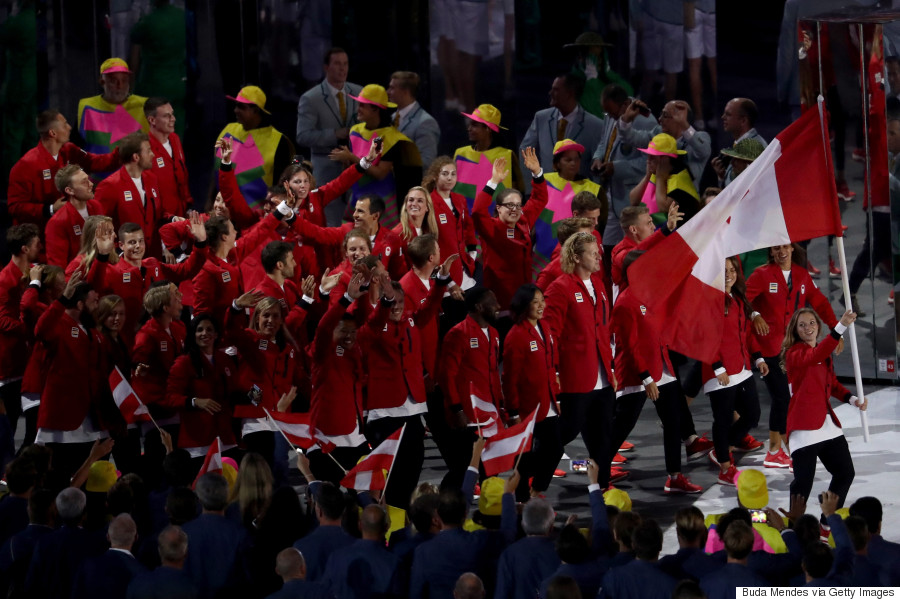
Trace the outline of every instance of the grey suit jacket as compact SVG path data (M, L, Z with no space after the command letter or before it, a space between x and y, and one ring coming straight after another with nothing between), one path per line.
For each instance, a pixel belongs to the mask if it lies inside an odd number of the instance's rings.
M422 161L423 171L424 173L436 157L441 133L439 126L435 118L425 111L423 107L417 103L413 109L404 117L402 117L397 127L399 131L411 139L418 147Z
M709 134L704 131L695 131L688 141L682 136L677 141L678 148L687 151L687 165L695 185L700 193L699 185L702 175L711 154L711 142ZM657 125L650 129L640 129L633 124L629 127L623 127L620 119L620 134L625 142L639 148L646 148L653 137L662 132L661 126Z
M345 83L346 117L342 121L338 104L326 82L322 81L301 96L298 104L296 140L299 145L310 147L312 154L312 162L317 185L320 186L338 177L343 169L341 162L334 162L328 159L328 153L338 145L334 130L351 126L357 123L357 113L358 103L349 96L357 96L361 91L361 86L349 82Z
M557 141L557 128L561 115L559 110L555 108L547 108L537 112L519 148L535 147L541 166L545 172L554 172L553 165L553 148ZM591 173L590 168L593 156L603 134L604 127L602 120L581 108L578 117L568 124L567 137L584 146L586 150L582 156L581 167L579 173L582 178L589 178Z
M619 219L622 210L630 204L629 193L643 178L646 168L646 155L624 140L622 134L617 134L610 150L608 160L613 163L614 169L612 179L603 185L608 195L609 205L607 224L603 236L603 245L615 245L624 238ZM608 144L613 132L618 126L618 120L607 116L603 120L603 134L593 156L594 160L603 160L606 154ZM638 115L635 120L635 126L642 129L651 129L657 125L655 117Z

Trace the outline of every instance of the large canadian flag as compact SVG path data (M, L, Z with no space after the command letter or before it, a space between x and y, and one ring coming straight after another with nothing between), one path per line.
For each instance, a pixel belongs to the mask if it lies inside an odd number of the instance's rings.
M274 421L274 425L278 427L285 435L291 443L305 450L311 447L316 442L310 428L310 413L289 413L272 411L268 412Z
M724 258L753 250L829 235L841 236L842 230L824 118L820 110L809 110L776 137L751 165L693 218L651 249L631 266L628 273L629 287L647 308L650 317L671 349L707 363L714 363L717 344L709 341L720 338L724 319Z
M116 366L109 376L109 383L115 404L120 410L126 422L130 424L140 421L149 421L149 415L148 408L141 401L131 386L118 367Z
M390 472L401 442L402 437L406 424L388 437L376 448L347 473L340 483L344 487L357 490L377 490L384 489L386 482L385 471Z
M487 476L493 476L513 469L519 454L530 449L532 441L537 409L519 423L501 431L492 437L486 442L482 455L482 462Z

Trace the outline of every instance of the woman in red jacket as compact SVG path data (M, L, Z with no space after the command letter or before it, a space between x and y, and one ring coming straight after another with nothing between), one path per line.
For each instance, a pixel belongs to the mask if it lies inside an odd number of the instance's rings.
M519 501L527 501L529 493L529 479L533 477L530 493L534 497L547 490L563 452L559 426L559 408L556 397L559 391L559 383L557 373L559 356L556 341L551 332L541 324L545 309L544 295L536 285L529 283L519 288L513 296L510 307L515 323L505 339L503 350L503 393L509 418L513 424L537 411L532 450L523 455L518 469L521 475L517 496Z
M438 229L438 239L441 255L447 256L457 253L461 259L454 264L450 275L455 283L466 290L475 284L477 266L475 261L477 242L474 225L466 199L463 195L452 191L457 183L457 169L455 161L450 156L440 156L433 161L423 180L423 185L430 193ZM460 320L465 317L464 309L459 307Z
M615 401L616 376L613 371L613 360L608 329L610 310L603 280L599 273L602 267L600 251L595 237L589 233L579 232L570 237L563 246L560 256L560 264L564 274L550 285L546 293L545 318L549 332L559 341L561 432L563 445L568 443L581 433L590 457L599 464L608 463L612 454L612 431ZM601 467L600 480L601 489L608 487L610 481L607 469Z
M768 264L755 269L747 280L747 298L759 314L754 320L754 326L762 354L771 372L764 380L772 400L769 418L769 446L764 461L765 468L787 468L791 467L790 448L782 446L787 443L786 428L790 392L787 380L779 366L781 347L788 322L799 307L812 307L832 328L837 321L828 299L817 287L810 276L805 264L804 250L796 244L786 244L769 248ZM843 340L838 344L837 354L841 351L843 344Z
M417 236L428 232L438 238L439 234L433 203L430 196L425 187L415 186L408 191L400 212L400 221L392 230L401 238L403 250L409 264L409 259L406 253L408 243Z
M185 342L185 353L177 358L168 377L165 404L180 411L181 425L177 443L178 447L186 449L192 457L195 471L199 471L210 445L218 438L220 442L220 451L228 455L236 446L231 424L232 415L231 394L234 390L238 369L234 360L218 343L220 336L215 320L208 313L194 316L189 326Z
M814 481L817 460L821 460L827 471L833 475L828 490L840 496L838 508L843 505L855 474L852 458L839 421L830 405L830 398L835 397L862 410L867 409L867 398L858 398L840 384L835 376L831 355L837 347L843 333L854 321L857 315L851 311L846 311L829 335L819 342L819 333L827 328L815 311L809 308L801 308L791 317L782 347L781 364L792 390L787 419L787 429L794 469L794 478L790 487L790 493L808 498Z
M731 450L739 445L752 428L758 424L760 409L751 363L755 363L763 378L769 374L769 369L761 354L757 351L751 329L751 308L746 299L744 282L738 266L737 258L727 258L725 262L725 317L722 335L717 352L718 359L712 364L702 364L702 376L705 383L703 389L709 398L713 413L713 441L715 448L709 455L712 462L720 467L719 484L735 486L734 478L739 473L733 462ZM740 416L734 421L735 411Z

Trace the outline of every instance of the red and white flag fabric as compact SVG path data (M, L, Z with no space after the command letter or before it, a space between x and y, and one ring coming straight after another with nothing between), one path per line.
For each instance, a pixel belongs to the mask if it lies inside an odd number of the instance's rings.
M753 250L829 235L842 235L841 223L823 111L810 109L777 136L754 162L693 218L651 249L631 266L628 273L629 287L647 308L648 316L672 349L707 363L714 363L717 344L709 341L719 338L724 321L724 263L726 258Z
M493 476L513 469L519 454L530 449L532 441L537 409L519 423L501 431L487 440L482 455L482 462L487 476Z
M199 478L208 473L217 473L221 474L223 471L223 465L221 453L221 443L219 438L217 437L210 446L208 450L201 468L192 486L195 487Z
M120 410L126 422L130 424L141 421L148 421L150 420L147 406L143 404L131 386L118 367L115 367L109 376L109 383L115 404Z
M313 436L310 424L310 413L290 413L271 411L269 414L275 422L273 424L280 429L292 444L305 450L313 446L316 442Z
M365 490L380 490L385 488L386 479L385 472L390 472L401 442L402 436L405 429L405 425L384 440L381 444L349 471L340 483L343 487L360 491Z
M499 413L497 407L489 400L482 399L482 397L490 397L490 395L478 389L470 382L470 397L476 422L472 423L480 428L481 435L486 438L497 434L499 429Z

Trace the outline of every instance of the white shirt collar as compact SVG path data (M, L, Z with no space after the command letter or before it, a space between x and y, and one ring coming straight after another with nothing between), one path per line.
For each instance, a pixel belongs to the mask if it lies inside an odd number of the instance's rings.
M397 111L401 119L406 117L413 111L418 107L417 101L413 101L412 103L401 109Z

